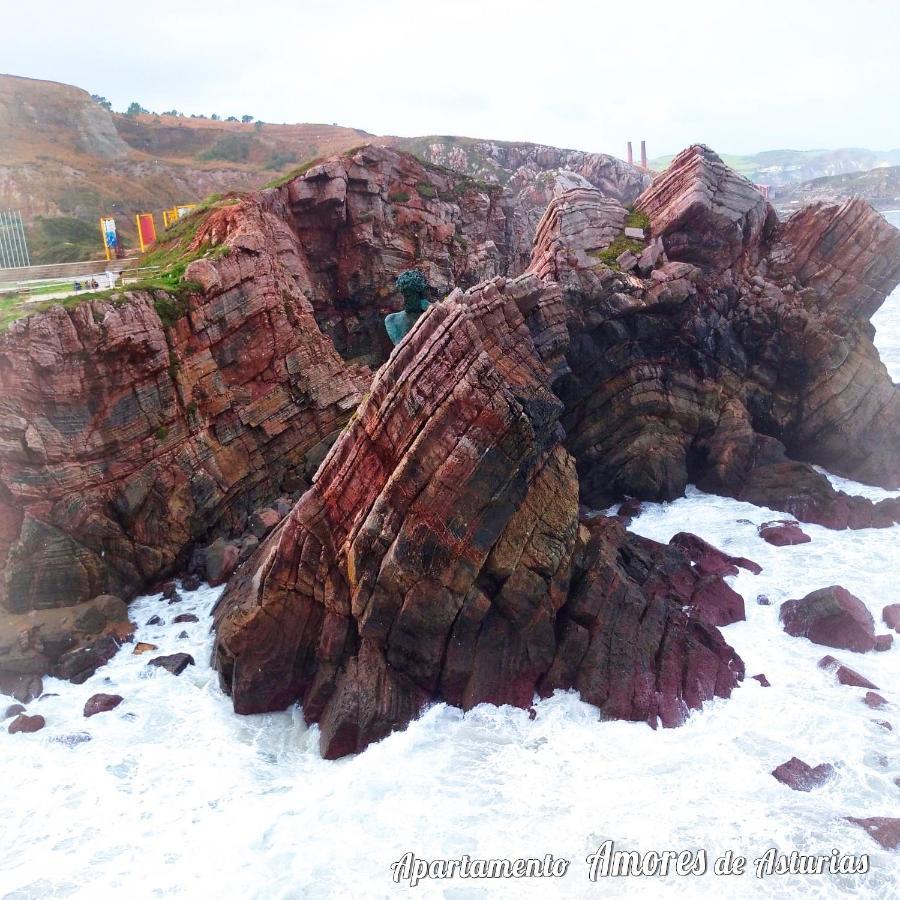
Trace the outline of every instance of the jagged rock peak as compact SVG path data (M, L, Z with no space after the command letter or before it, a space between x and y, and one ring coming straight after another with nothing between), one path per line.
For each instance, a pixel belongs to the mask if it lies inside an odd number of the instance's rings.
M724 271L743 257L752 265L759 261L761 241L777 221L774 210L752 183L731 169L707 145L695 144L679 153L670 165L636 201L636 207L649 216L653 235L662 237L666 252L671 259L686 261Z

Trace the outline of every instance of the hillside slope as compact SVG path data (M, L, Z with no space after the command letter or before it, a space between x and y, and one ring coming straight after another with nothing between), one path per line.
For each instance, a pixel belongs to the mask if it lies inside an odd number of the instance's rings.
M900 165L878 167L869 171L829 176L814 179L795 186L790 186L778 192L776 198L779 205L788 209L819 201L842 200L857 195L862 197L875 208L883 210L900 208Z

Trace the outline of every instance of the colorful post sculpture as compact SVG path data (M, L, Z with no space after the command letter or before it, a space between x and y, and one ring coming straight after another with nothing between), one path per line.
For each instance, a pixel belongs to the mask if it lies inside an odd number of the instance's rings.
M168 210L163 210L163 219L164 227L167 228L186 216L194 209L196 208L197 204L182 204L174 207Z
M154 218L152 213L138 213L135 218L139 240L141 253L146 252L147 248L156 242L156 231Z
M118 242L115 219L112 217L100 217L100 228L103 239L106 258L108 260L117 255L118 246Z
M404 310L385 316L385 326L388 334L393 344L398 344L407 333L430 304L427 298L428 284L423 273L415 269L403 271L396 280L396 288L402 295L404 299Z

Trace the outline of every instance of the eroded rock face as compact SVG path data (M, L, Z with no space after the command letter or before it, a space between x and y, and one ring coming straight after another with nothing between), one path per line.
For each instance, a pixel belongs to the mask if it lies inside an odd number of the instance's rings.
M566 446L576 458L583 502L600 509L624 495L649 500L674 500L692 480L703 489L764 505L834 528L885 526L900 518L900 504L888 499L877 504L838 492L808 462L819 463L840 474L890 487L900 484L900 397L871 342L867 317L900 280L900 234L868 207L841 218L841 235L866 243L881 262L854 270L846 252L834 246L833 212L822 208L792 227L780 228L767 204L749 183L726 168L706 147L688 148L636 203L651 219L647 248L660 238L664 248L647 274L599 265L596 255L615 227L614 205L578 189L552 201L538 230L530 270L561 285L566 303L564 318L569 339L553 388L565 405ZM836 313L821 283L801 260L834 260L841 314ZM774 240L778 247L778 267L770 262ZM793 257L785 248L803 245Z
M76 604L106 591L128 597L183 561L192 543L211 532L237 530L259 502L279 495L282 482L303 468L305 453L347 421L369 376L366 371L348 368L318 329L311 306L289 270L300 252L297 240L282 218L251 204L226 208L225 239L232 252L215 261L193 263L191 274L204 289L180 302L167 295L130 294L119 303L89 300L70 310L59 308L15 323L0 339L0 605L13 612Z
M728 693L743 671L739 660L705 618L688 557L674 547L660 572L653 567L666 548L618 533L587 540L585 562L573 563L579 545L578 490L573 461L561 445L560 402L549 389L550 374L528 329L535 310L548 310L560 302L558 289L528 274L512 281L498 279L465 293L456 292L424 314L373 382L371 394L318 472L313 487L229 585L216 612L216 664L239 713L272 710L300 699L307 720L321 724L323 751L329 758L357 751L407 722L432 698L468 708L482 701L529 706L535 691L582 684L596 703L614 715L676 724L705 698ZM612 622L620 605L643 626L640 634L623 647L628 627L614 636ZM635 548L619 559L614 548L631 540ZM671 598L671 582L679 583L681 603ZM683 600L697 605L697 612L685 611ZM569 593L574 571L580 588Z

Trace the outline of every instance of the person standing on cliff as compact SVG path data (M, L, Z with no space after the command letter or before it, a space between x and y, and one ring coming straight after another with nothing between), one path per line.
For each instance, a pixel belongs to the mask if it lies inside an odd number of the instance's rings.
M388 334L393 344L397 345L412 327L421 315L430 305L427 298L428 284L423 273L415 269L403 271L396 279L396 288L402 295L404 299L404 307L402 311L390 314L385 317L385 326Z

